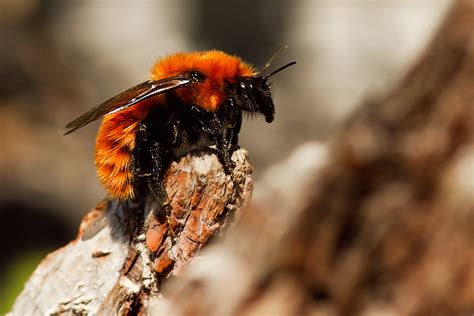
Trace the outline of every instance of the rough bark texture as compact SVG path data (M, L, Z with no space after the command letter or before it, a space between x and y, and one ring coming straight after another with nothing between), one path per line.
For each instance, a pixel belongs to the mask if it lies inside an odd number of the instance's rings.
M417 64L387 96L367 102L347 123L330 145L327 153L318 145L305 145L285 162L270 169L255 192L255 200L225 239L209 247L180 274L190 257L206 240L201 234L212 234L215 224L203 219L210 216L221 222L221 216L213 217L228 201L217 207L213 198L204 203L194 189L186 189L187 181L200 181L198 177L175 183L174 216L169 220L147 217L143 227L148 227L131 242L121 239L129 231L111 230L112 218L107 214L107 227L97 232L94 219L82 233L90 239L76 241L49 256L39 268L16 303L14 313L21 314L32 301L37 303L33 310L58 312L90 309L108 313L139 311L158 315L472 315L474 311L474 140L474 1L457 1L445 23ZM95 278L88 278L87 265L79 272L77 265L62 266L68 261L78 261L66 255L69 248L89 247L82 252ZM244 165L237 192L249 197L248 165ZM117 206L114 219L122 230L131 219ZM223 173L208 174L206 169L206 181L216 181L215 189L228 194L227 183L212 179ZM86 287L89 294L73 295L62 287L73 286L79 294L81 286ZM188 203L200 206L183 215L180 209ZM169 227L174 230L175 238L163 230ZM163 282L168 274L180 275ZM40 304L37 297L50 302ZM219 198L212 190L207 195ZM145 255L150 250L157 255ZM60 276L71 278L69 283Z
M171 201L171 214L165 214L152 199L139 203L122 202L104 200L86 216L81 224L77 239L60 249L48 255L37 268L15 303L12 314L16 315L77 314L88 314L125 315L147 310L149 298L158 296L162 281L170 276L179 275L190 259L216 234L224 227L229 216L236 216L249 200L252 192L251 168L245 150L237 150L233 155L236 166L231 175L226 175L215 154L203 153L187 156L171 166L166 179L166 189Z

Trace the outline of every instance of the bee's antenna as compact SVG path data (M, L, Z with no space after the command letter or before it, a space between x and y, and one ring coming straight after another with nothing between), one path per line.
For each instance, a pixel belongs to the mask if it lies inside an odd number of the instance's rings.
M268 75L268 77L270 77L283 70L291 66L296 64L296 61L293 61L279 68Z
M272 64L274 60L282 54L288 47L288 45L285 45L279 49L266 63L263 67L261 72L262 72L263 77L265 77L265 72L268 67Z

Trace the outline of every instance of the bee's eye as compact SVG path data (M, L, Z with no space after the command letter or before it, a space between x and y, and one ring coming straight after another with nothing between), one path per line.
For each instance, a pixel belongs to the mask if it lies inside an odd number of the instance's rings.
M205 79L205 75L198 71L194 70L190 72L191 79L195 82L203 82Z

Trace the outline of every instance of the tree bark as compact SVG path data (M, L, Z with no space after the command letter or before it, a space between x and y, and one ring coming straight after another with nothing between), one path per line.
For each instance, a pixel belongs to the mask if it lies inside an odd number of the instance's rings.
M38 267L17 299L12 312L13 315L112 314L126 315L146 311L150 297L158 297L162 281L168 277L180 275L188 261L215 235L223 229L229 217L236 217L250 199L252 188L251 169L245 150L237 150L232 157L236 165L231 175L225 173L216 155L204 152L187 156L172 164L166 178L166 189L171 202L169 215L150 197L143 203L123 202L115 200L104 200L83 219L77 238L64 247L48 255Z
M20 315L33 300L36 305L31 311L64 313L80 311L127 314L134 312L158 315L469 315L474 311L474 178L474 1L462 0L456 2L431 44L406 76L385 96L366 102L331 141L327 152L319 145L307 144L286 161L270 169L256 190L256 198L243 214L239 222L224 239L206 248L184 271L184 267L208 237L201 238L214 224L182 226L173 216L170 221L144 215L145 223L127 224L139 217L124 213L125 207L106 206L105 227L97 232L103 211L97 209L86 219L79 239L47 257L27 284L12 311ZM240 209L250 196L250 166L239 164L242 175L233 190L223 189L229 182L217 182L216 188L227 194L231 191L245 201L218 203L218 209ZM186 196L173 195L173 214L180 214L179 207L194 204L198 194L179 182L174 190L182 192L192 191ZM188 210L198 212L201 219L215 213L212 202L217 196L211 191L209 204ZM225 173L205 171L207 182ZM180 250L200 244L186 255ZM84 260L84 266L78 267L77 260ZM194 236L188 245L187 233ZM139 234L135 227L146 227ZM213 223L222 223L218 215ZM169 226L177 237L170 236ZM185 163L176 172L187 168Z

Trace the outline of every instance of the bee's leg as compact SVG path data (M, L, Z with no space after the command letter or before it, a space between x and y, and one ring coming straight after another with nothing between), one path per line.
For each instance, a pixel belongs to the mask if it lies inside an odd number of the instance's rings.
M169 119L166 113L152 113L145 119L140 122L136 136L136 142L134 152L134 169L143 193L147 193L151 195L159 206L155 213L160 222L170 222L170 213L171 215L170 202L166 191L165 180L165 174L171 162L170 149L170 145L168 142L178 135L176 128L171 131L168 126L159 120L160 118ZM170 224L169 231L173 233Z
M219 158L224 167L226 173L230 174L234 168L235 164L231 158L233 152L239 148L238 143L238 135L240 131L242 122L242 113L237 111L232 117L228 118L227 125L225 122L221 122L221 126L230 126L223 134L218 134L215 140L217 152L218 152Z
M136 143L134 148L133 157L133 167L134 173L136 177L141 178L149 177L152 173L152 167L150 155L148 149L150 141L149 136L149 132L146 124L142 120L138 127L136 137Z
M160 177L154 174L153 176L148 179L148 186L151 193L160 206L160 209L157 210L156 214L160 221L161 222L167 221L168 225L169 231L174 236L174 232L172 228L171 215L172 208L171 207L171 202L166 191L165 185L162 177Z
M238 135L240 131L242 123L242 113L238 112L235 119L235 124L233 128L230 131L229 135L229 140L232 151L238 149L238 139L239 141Z
M152 167L152 174L148 178L148 185L150 192L159 203L163 204L168 203L168 197L165 188L164 178L166 171L170 164L169 151L157 142L155 142L150 144L149 149Z
M231 153L229 140L223 135L219 135L216 139L216 149L218 154L218 158L219 158L223 166L226 173L226 174L230 174L233 170L235 166L235 164L231 159Z
M154 135L160 132L153 129L152 126L148 120L142 120L139 124L136 134L136 144L135 144L133 157L134 171L136 177L143 179L146 186L144 189L147 189L153 196L157 202L162 203L167 200L163 183L163 177L166 170L166 165L169 160L168 150L166 149L166 145L156 141Z
M231 156L234 149L234 142L238 142L238 131L240 130L240 126L241 120L239 123L238 117L231 115L228 117L222 117L215 115L212 120L210 120L208 127L207 132L213 136L213 141L215 145L217 154L219 159L223 166L226 174L230 174L235 167L235 163L231 160Z
M150 147L150 153L154 165L152 174L148 178L148 187L150 192L161 207L158 216L165 217L168 224L169 232L174 236L174 232L172 228L171 215L171 202L166 191L165 180L165 174L171 162L168 150L158 143L154 142Z

